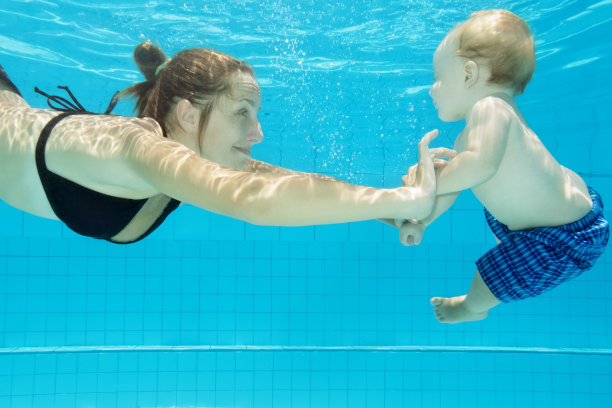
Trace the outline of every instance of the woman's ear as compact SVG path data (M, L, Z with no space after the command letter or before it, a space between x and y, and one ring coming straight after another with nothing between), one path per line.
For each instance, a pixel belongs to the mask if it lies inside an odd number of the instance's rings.
M479 71L479 67L476 62L472 60L468 60L464 65L465 81L465 87L468 88L472 87L478 80L480 72Z
M184 131L189 132L197 131L199 123L199 118L200 110L195 107L189 100L185 99L181 99L176 106L176 117L178 124Z

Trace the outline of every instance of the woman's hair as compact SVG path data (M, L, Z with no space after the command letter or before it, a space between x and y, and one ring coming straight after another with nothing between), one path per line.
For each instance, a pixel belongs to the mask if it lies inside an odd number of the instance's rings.
M165 134L168 130L169 115L173 103L181 99L187 99L193 104L201 107L200 131L205 127L210 113L218 98L231 92L232 86L235 80L235 75L241 74L248 74L254 77L254 71L250 65L231 56L214 50L195 48L181 51L170 59L156 46L149 42L144 42L134 48L134 59L140 71L144 75L146 80L131 86L122 91L121 95L136 98L135 109L138 113L138 117L151 117L159 123Z
M511 87L517 95L523 93L532 76L535 69L535 55L533 38L528 25L522 18L506 10L482 10L472 14L468 20L456 27L459 43L458 56L474 60L484 60L491 72L489 82Z

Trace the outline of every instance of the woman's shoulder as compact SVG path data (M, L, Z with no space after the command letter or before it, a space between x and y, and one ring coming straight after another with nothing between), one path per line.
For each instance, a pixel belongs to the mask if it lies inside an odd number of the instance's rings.
M63 119L54 126L54 134L58 137L63 134L65 135L78 133L82 137L100 137L109 136L113 137L131 135L156 138L163 137L163 131L158 122L151 118L143 118L115 115L106 115L87 112L74 112L73 114ZM30 107L23 98L13 93L0 91L0 119L9 120L11 125L29 133L37 134L53 118L61 113L55 110Z
M115 129L119 130L119 133L125 135L138 135L155 138L164 137L162 129L158 122L156 120L147 117L143 118L115 115L98 115L92 114L81 118L83 122L82 126L87 127L91 123L101 126L100 130L107 129Z
M92 147L97 151L105 147L113 151L122 146L129 145L131 141L140 140L150 141L164 138L161 126L153 119L114 115L105 115L82 112L78 112L62 119L54 128L50 143L58 143L67 147L74 143Z

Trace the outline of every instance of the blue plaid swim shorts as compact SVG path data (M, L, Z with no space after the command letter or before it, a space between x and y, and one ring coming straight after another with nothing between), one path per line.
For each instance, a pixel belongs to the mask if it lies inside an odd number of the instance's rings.
M576 222L556 227L540 227L527 230L512 231L496 219L485 209L485 216L489 226L498 239L500 243L480 258L476 263L481 276L495 297L502 302L507 302L537 296L582 273L592 267L599 256L603 253L609 238L609 226L604 214L603 204L600 195L594 190L589 188L593 204L592 210L584 217Z

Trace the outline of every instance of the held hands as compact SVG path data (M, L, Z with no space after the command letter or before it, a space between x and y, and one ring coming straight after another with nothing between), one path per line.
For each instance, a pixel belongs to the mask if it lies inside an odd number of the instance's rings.
M409 184L402 179L404 186L408 188L411 193L414 205L408 213L409 215L405 218L423 218L430 214L435 199L436 183L436 177L434 164L429 148L429 144L438 134L438 130L428 132L419 142L418 145L419 159L417 165L411 167L412 172L411 179Z
M429 142L439 135L437 129L429 132L423 137L419 143L419 162L409 168L408 174L402 177L402 182L405 187L416 187L420 186L425 189L428 185L434 187L431 191L432 197L432 203L435 198L435 183L436 173L448 164L447 159L452 159L457 155L454 150L442 147L434 148L429 149ZM400 231L399 234L400 242L408 246L420 244L426 227L421 221L412 219L408 220L396 219L395 224Z
M454 150L442 147L434 148L428 148L428 143L439 134L437 130L433 130L426 134L419 144L419 162L409 168L408 172L409 173L402 177L402 182L405 187L409 187L417 185L422 180L424 172L429 164L428 157L433 163L434 171L436 172L445 167L448 163L447 159L451 159L455 157L456 153ZM429 137L430 137L425 146L420 145Z

